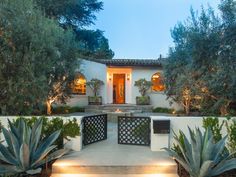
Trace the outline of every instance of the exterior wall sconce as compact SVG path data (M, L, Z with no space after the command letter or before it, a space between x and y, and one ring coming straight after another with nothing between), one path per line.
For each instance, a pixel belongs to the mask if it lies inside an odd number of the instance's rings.
M112 74L109 74L108 78L110 82L112 79Z
M130 78L130 74L127 74L127 79L129 82Z

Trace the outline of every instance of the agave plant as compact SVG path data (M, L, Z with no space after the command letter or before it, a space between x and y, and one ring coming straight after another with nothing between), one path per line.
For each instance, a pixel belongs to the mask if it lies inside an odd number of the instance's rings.
M194 132L189 127L190 141L181 130L184 140L184 144L180 142L177 135L175 133L174 138L181 151L181 155L172 149L164 148L169 154L171 156L177 160L190 175L192 177L208 177L215 176L221 174L226 171L231 170L236 168L236 159L232 158L232 154L229 154L226 150L225 143L227 136L218 141L214 141L214 137L212 132L209 127L203 134L198 127Z
M70 150L62 149L52 152L57 146L53 144L60 134L60 130L55 132L48 137L42 139L41 135L42 125L42 119L38 119L32 127L27 126L25 120L21 119L16 126L10 121L8 119L9 125L9 130L2 128L2 130L5 140L5 145L2 143L0 143L0 174L25 174L22 176L26 176L29 174L35 174L41 172L41 167L46 163L61 157L66 154Z

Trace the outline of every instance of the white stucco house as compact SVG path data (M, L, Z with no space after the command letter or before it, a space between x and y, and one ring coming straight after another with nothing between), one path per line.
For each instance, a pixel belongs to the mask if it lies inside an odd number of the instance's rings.
M71 99L67 102L68 105L73 106L79 106L83 107L88 105L88 96L94 96L91 90L87 85L86 87L86 82L94 78L102 80L104 84L101 88L100 92L100 96L102 96L102 104L136 104L136 96L140 96L138 89L134 84L138 79L144 78L149 81L152 81L153 87L147 92L150 97L151 104L154 108L159 107L179 109L179 106L176 104L169 105L169 101L164 93L165 88L162 79L162 65L159 59L123 59L101 60L97 61L87 60L83 59L81 63L80 70L75 77L74 84L75 82L76 86L73 90L73 95Z

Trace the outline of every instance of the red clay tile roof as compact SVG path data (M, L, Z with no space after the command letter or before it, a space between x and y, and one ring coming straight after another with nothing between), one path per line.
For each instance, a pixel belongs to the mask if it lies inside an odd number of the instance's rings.
M163 58L161 59L107 59L93 60L89 60L92 61L104 64L108 66L135 66L152 67L162 67L162 64Z

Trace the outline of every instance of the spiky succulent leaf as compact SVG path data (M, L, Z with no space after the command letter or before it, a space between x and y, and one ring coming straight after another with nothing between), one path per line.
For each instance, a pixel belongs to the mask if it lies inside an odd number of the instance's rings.
M24 143L24 144L21 145L20 150L20 160L22 168L22 169L26 169L29 168L30 164L30 156L29 147L28 145Z
M33 161L37 161L43 153L47 152L47 150L56 140L59 136L60 134L60 130L59 130L55 132L49 136L49 137L42 141L41 145L39 146L34 154L34 156Z
M53 153L49 155L52 150L56 148L56 146L52 145L58 137L61 131L56 131L51 135L40 142L41 138L42 123L43 121L41 119L37 121L32 128L27 125L24 119L20 119L20 120L16 126L12 124L12 122L8 120L10 129L9 131L4 128L4 136L9 147L5 147L1 141L0 146L0 159L8 165L4 165L0 164L0 174L8 173L10 172L11 174L25 172L23 173L33 174L37 173L38 169L44 164L48 161L53 160L62 156L69 151L65 150L60 150Z
M39 144L42 129L42 125L43 119L38 119L35 123L32 128L31 136L31 140L30 149L33 153L34 152L38 146L38 142Z
M2 132L5 138L5 140L8 146L9 151L12 153L17 153L14 151L12 139L10 133L6 128L2 127Z
M189 166L183 158L181 157L175 152L174 151L167 148L163 148L163 150L167 151L169 155L179 162L187 171L190 171Z
M42 161L48 154L49 153L54 149L56 148L55 144L54 146L51 146L46 149L45 150L43 153L41 153L38 159L34 160L34 164L33 162L32 167L37 166L38 166L38 162L39 164L41 160Z
M0 174L10 174L11 173L12 174L22 172L22 171L15 166L12 165L0 164Z
M28 174L33 175L41 173L42 169L40 168L36 168L38 169L34 169L28 170L25 172Z
M14 126L12 122L8 119L8 124L10 128L11 131L18 140L20 140L19 136L20 136L18 129L17 130L16 126Z
M199 177L205 177L209 176L210 170L214 164L213 161L208 160L208 161L203 162L203 163L200 169L199 173Z
M48 162L52 161L61 157L67 154L72 150L69 149L62 149L58 150L48 155L46 159L41 160L38 164L38 166L40 166Z
M189 173L191 177L206 177L215 176L220 174L226 171L236 168L236 159L232 158L231 155L226 156L224 152L226 148L225 143L227 137L222 138L219 142L214 142L213 135L209 127L203 135L198 127L193 132L189 127L190 141L186 138L185 134L183 137L184 139L184 144L180 142L177 135L174 137L177 144L181 150L182 154L181 153L182 159L174 150L165 148L165 150L181 164Z
M10 164L14 165L18 165L18 163L14 156L10 153L10 152L4 145L0 144L0 152L2 156L3 158L4 156L5 161Z
M232 158L227 160L225 159L221 161L223 162L221 162L212 169L210 174L212 175L210 176L216 176L230 170L235 169L236 169L236 158Z

